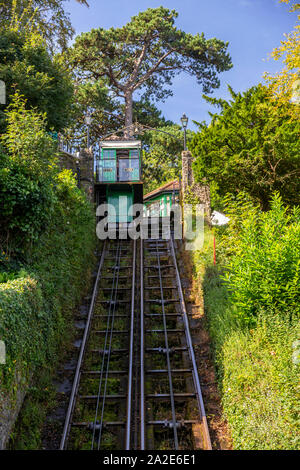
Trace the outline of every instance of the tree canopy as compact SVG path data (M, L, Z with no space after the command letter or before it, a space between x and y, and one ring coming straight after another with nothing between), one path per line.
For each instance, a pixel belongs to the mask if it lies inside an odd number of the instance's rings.
M300 24L296 24L292 32L285 35L285 39L281 41L281 45L273 50L271 57L275 60L283 59L284 66L281 71L274 75L266 73L265 78L268 84L271 95L276 102L293 102L294 106L290 108L291 113L299 117L300 119ZM291 12L295 12L300 10L300 4L289 0L280 0L281 3L289 3L291 6ZM300 18L298 13L298 22Z
M285 202L292 204L299 204L300 185L299 144L299 135L300 125L298 120L290 118L289 107L294 105L287 103L279 104L270 99L268 89L262 85L258 85L243 93L236 93L229 87L232 98L229 102L205 97L209 102L220 107L220 114L212 114L212 122L208 125L204 123L199 124L199 131L193 139L189 147L196 159L194 163L194 170L197 181L205 181L210 183L215 203L228 192L236 194L242 191L246 192L266 210L269 206L269 202L273 191L278 191Z
M146 132L143 136L143 151L144 155L143 162L143 175L145 192L151 191L156 188L169 181L179 178L181 170L181 153L183 149L183 132L179 125L174 124L161 126L155 130ZM188 130L187 133L187 139L191 140L193 133Z
M196 77L198 83L202 84L204 92L209 93L220 84L218 74L231 68L232 64L227 50L228 44L216 38L206 39L203 33L194 35L182 31L175 26L175 20L179 14L175 11L161 7L153 9L150 8L131 18L131 21L121 28L96 29L78 36L71 51L70 58L79 80L93 79L107 86L115 97L125 99L125 126L130 126L132 122L132 109L133 95L136 90L140 90L145 98L162 100L172 94L170 87L176 74L184 72Z
M43 113L47 113L47 122L48 128L52 127L57 131L63 129L69 120L73 92L73 88L70 77L61 63L59 57L52 58L48 51L42 38L36 33L29 34L24 32L19 32L8 30L0 29L0 79L6 83L7 105L11 103L12 98L17 90L23 95L27 103L27 107L34 108ZM4 111L5 107L1 106L0 113L0 129L3 129L5 118Z
M19 31L25 29L38 30L42 36L46 39L47 43L52 49L58 45L62 49L66 49L68 41L74 36L74 30L70 21L69 15L65 12L64 7L65 0L0 0L0 27L9 27ZM87 0L76 0L77 2L88 6Z
M89 132L91 145L95 144L106 135L115 133L123 127L124 115L124 105L117 100L112 98L107 87L103 86L98 82L86 81L85 83L79 84L75 84L75 97L71 117L71 125L64 132L65 137L78 147L83 147L86 143L86 131L85 116L88 111L93 115ZM170 121L166 120L159 109L152 103L147 100L141 100L137 101L133 101L133 118L140 124L152 127L160 127L174 124Z

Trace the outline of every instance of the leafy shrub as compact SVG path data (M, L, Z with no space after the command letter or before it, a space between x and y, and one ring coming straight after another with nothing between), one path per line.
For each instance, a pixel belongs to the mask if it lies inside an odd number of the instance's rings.
M55 168L55 164L57 160L56 153L56 145L46 129L46 115L35 111L26 109L26 99L17 93L12 97L12 103L8 106L6 114L7 120L7 128L5 133L1 137L2 141L10 156L10 160L21 167L26 176L30 176L41 179L42 177L49 179L53 175L50 168Z
M0 156L0 197L2 204L0 219L2 229L0 238L0 242L7 252L14 251L28 251L28 243L36 240L46 224L54 204L55 196L54 190L55 176L58 172L56 164L56 151L53 141L46 131L46 124L45 117L31 110L26 110L24 100L17 93L7 111L7 132L0 137L4 147Z
M18 273L14 272L5 272L7 271L0 272L0 283L6 283L6 282L21 278L23 278L27 277L27 274L25 270L23 269L21 269Z
M276 194L271 201L271 209L267 212L261 212L257 207L250 207L246 204L243 211L243 205L232 203L229 215L231 219L229 231L225 238L233 253L226 268L224 278L230 292L230 297L235 310L235 314L248 324L252 322L261 308L269 311L280 312L288 318L292 316L299 316L300 310L300 208L289 209L284 206L280 197Z
M220 264L212 267L211 248L204 244L203 253L193 254L194 270L203 287L205 311L213 348L224 412L232 434L234 449L300 449L300 442L298 433L299 423L299 349L295 350L295 345L299 348L299 272L299 210L284 207L278 194L272 198L271 211L263 213L252 204L248 196L241 194L236 199L231 196L227 196L227 213L231 220L228 226L219 233L215 230L217 237L217 260Z
M70 328L68 324L69 314L86 288L88 276L94 261L93 251L95 246L95 223L93 210L84 193L77 188L75 179L69 169L58 174L52 215L44 231L34 245L24 270L19 271L16 275L25 277L0 283L0 339L5 342L7 351L7 362L5 366L1 366L0 373L1 384L0 394L15 384L16 373L19 369L25 378L39 366L54 363L59 345L61 340Z

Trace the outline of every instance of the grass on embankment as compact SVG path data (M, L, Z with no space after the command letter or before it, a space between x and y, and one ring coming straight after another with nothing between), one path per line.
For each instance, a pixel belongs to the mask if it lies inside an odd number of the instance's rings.
M227 419L232 435L234 449L299 449L300 444L297 429L299 430L299 368L292 361L293 351L293 344L299 336L299 325L296 321L291 324L277 317L261 314L255 327L251 328L243 327L231 316L232 306L228 301L226 288L221 282L216 269L207 268L203 285L205 309L208 321L210 334L213 344L225 418Z
M213 267L213 232L206 228L205 244L201 251L192 253L195 276L202 283L206 316L213 348L224 413L231 431L234 449L300 449L299 428L299 366L297 358L297 340L300 334L299 321L297 317L281 315L280 311L275 312L268 309L261 310L253 323L248 325L241 321L236 314L237 308L221 278L220 266ZM216 229L217 246L219 237Z

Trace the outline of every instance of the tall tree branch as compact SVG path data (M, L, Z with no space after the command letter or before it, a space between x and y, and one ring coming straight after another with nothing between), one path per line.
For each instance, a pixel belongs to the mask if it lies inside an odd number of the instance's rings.
M172 49L166 52L152 67L148 72L144 74L136 84L134 87L134 90L140 87L153 73L157 71L159 66L171 53L175 51L176 50L172 48ZM172 67L173 69L175 68L173 67Z

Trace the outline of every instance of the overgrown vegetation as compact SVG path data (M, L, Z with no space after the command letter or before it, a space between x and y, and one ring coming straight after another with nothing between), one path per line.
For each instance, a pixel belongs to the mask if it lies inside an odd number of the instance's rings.
M207 101L219 107L221 112L212 115L212 121L209 125L205 123L199 124L199 130L189 147L195 157L194 168L196 181L210 183L213 202L216 207L222 207L222 201L227 192L234 194L244 191L265 210L269 208L270 199L272 194L275 190L279 192L286 203L299 204L300 182L299 153L299 135L300 127L298 119L291 117L291 109L294 105L290 103L276 103L270 98L268 89L261 84L248 90L244 93L236 93L229 87L232 98L229 102L206 97Z
M285 208L279 197L275 196L272 201L270 210L264 213L241 196L238 201L227 200L227 214L230 218L229 228L214 229L217 240L217 266L212 265L212 240L210 234L202 251L193 253L196 274L203 283L205 309L213 345L225 416L230 426L235 449L300 449L300 440L297 434L299 411L299 341L299 307L300 225L299 210Z
M70 119L71 107L73 91L73 87L70 76L63 64L60 56L51 57L47 49L44 39L37 33L23 31L11 30L0 26L0 79L4 81L6 85L6 104L10 105L16 92L17 91L25 97L27 108L34 108L45 114L48 129L53 129L58 132L65 127ZM0 106L0 131L4 133L6 120L4 111L6 107Z
M24 100L17 93L6 113L7 131L1 137L2 145L0 194L3 210L1 214L0 300L0 338L6 345L6 364L0 367L0 407L11 405L16 397L16 393L27 389L34 374L53 367L56 362L60 344L70 330L70 314L85 289L94 260L93 251L95 246L94 221L93 207L88 201L84 193L78 189L74 176L69 170L61 171L57 164L56 150L52 139L47 132L46 116L26 108Z
M275 77L269 77L269 86L255 86L243 93L236 93L229 87L232 99L228 101L206 98L211 103L220 108L220 113L211 115L211 124L199 123L199 131L189 146L195 157L194 168L196 180L210 185L213 206L229 216L229 224L225 227L206 228L203 251L192 253L195 275L203 287L205 311L212 343L225 417L229 424L235 449L299 449L299 400L300 328L299 324L300 286L299 280L300 256L299 159L299 104L295 87L299 73L299 46L298 27L273 54L274 59L285 56L285 69ZM213 235L217 243L217 265L212 265ZM292 3L294 11L300 6Z
M93 115L91 142L119 129L123 120L129 126L135 121L151 127L159 127L170 134L149 132L144 135L145 160L144 173L147 191L179 175L182 132L179 127L165 120L153 102L153 96L162 101L173 92L169 88L176 72L189 70L208 92L219 86L218 74L231 68L231 60L227 52L227 42L184 33L175 27L176 12L162 7L141 12L122 28L93 30L78 37L69 54L54 55L55 48L65 49L74 32L63 6L65 0L0 0L0 78L6 83L7 103L0 108L0 198L0 337L7 347L7 361L0 369L0 408L15 399L18 391L28 389L33 374L39 371L40 383L31 387L32 400L23 412L25 431L16 444L18 448L37 448L40 437L37 428L44 417L40 402L53 399L48 387L51 368L55 363L60 343L68 332L68 316L84 288L93 259L94 237L94 220L91 206L77 186L70 172L58 170L55 137L58 131L82 144L85 138L84 115L89 110ZM292 206L299 203L299 25L294 30L272 54L275 59L284 58L285 67L281 74L267 77L268 86L257 85L244 93L236 93L230 88L232 98L229 102L207 98L209 102L219 106L221 113L212 115L212 123L199 123L199 131L189 146L196 158L194 166L196 180L210 185L213 205L224 210L231 220L227 229L214 229L217 240L217 266L212 265L213 232L206 227L204 250L192 253L196 277L203 282L206 312L214 350L225 415L230 424L235 449L299 449L299 378L300 350L299 329L300 211ZM67 57L76 69L75 96ZM144 92L139 102L132 101L135 90ZM296 1L279 0L291 4L294 11L300 10Z
M290 208L284 206L281 199L278 195L273 196L270 211L264 212L244 201L241 194L236 202L227 202L227 214L230 218L230 224L222 243L231 254L224 277L230 292L230 299L235 308L235 315L251 325L259 311L277 312L288 321L300 315L300 290L299 286L300 266L300 207Z
M300 115L300 82L299 78L300 58L300 26L299 22L300 18L300 14L298 13L297 17L298 21L293 30L288 34L286 34L284 40L282 40L280 46L274 49L271 55L274 60L282 60L284 64L284 68L279 72L274 75L267 73L264 76L268 85L271 97L275 104L288 103L292 102L298 106L290 107L291 115L299 119ZM290 12L296 12L300 10L300 3L296 0L278 0L282 3L290 4Z
M22 31L38 31L46 39L48 47L53 50L58 47L64 50L67 46L68 40L72 39L74 34L74 30L71 24L69 15L65 12L64 5L66 0L0 0L0 27L15 29ZM75 0L80 3L89 7L87 0Z

